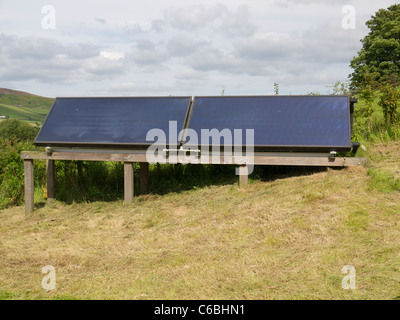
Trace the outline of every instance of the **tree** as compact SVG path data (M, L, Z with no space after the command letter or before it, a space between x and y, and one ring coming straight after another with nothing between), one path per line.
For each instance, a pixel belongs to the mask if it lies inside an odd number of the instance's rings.
M367 81L375 83L385 83L398 84L400 81L400 4L395 4L386 9L380 9L366 24L370 30L367 36L361 40L363 46L358 55L351 60L350 65L354 72L348 76L351 80L351 88L357 91L359 91Z
M381 90L381 95L379 103L383 111L386 123L389 123L393 125L398 125L399 121L398 113L397 111L399 104L400 92L390 84L388 82Z
M8 140L12 142L12 143L16 143L22 141L33 141L37 134L39 129L27 123L25 123L19 120L13 119L3 120L0 124L0 140Z
M328 88L332 88L332 93L329 94L333 95L348 95L349 93L348 87L349 87L348 83L346 82L337 81L332 85L327 86Z
M276 83L275 81L274 85L274 89L275 95L279 95L279 83Z

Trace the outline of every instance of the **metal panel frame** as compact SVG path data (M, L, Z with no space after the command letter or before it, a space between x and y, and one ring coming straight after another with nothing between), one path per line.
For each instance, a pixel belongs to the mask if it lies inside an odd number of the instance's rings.
M185 116L182 121L183 125L181 130L184 130L187 118L187 115L191 105L192 101L192 96L119 96L117 97L56 97L51 108L44 121L43 124L34 140L33 144L37 146L52 146L67 147L92 146L101 147L106 149L115 147L115 146L128 149L139 149L148 147L154 143L119 143L97 142L68 142L46 141L42 141L38 142L37 138L40 134L47 120L50 116L54 109L57 99L151 99L182 98L189 99L187 108ZM178 146L180 144L180 140L178 138L177 142Z
M311 98L316 97L331 97L346 97L347 99L348 132L349 140L349 146L337 146L323 145L319 146L305 145L278 145L274 146L266 145L254 145L255 150L260 151L294 151L298 152L303 151L310 151L314 152L318 151L322 152L337 151L352 151L351 133L350 108L350 95L320 95L316 96L294 95L246 95L214 96L210 96L194 96L191 106L187 125L186 129L190 128L190 124L192 117L196 104L196 98L218 98L222 99L227 98L234 98L238 97L245 98L270 98L274 97L278 98L280 97L289 98L291 97L296 98L307 97ZM182 141L183 145L186 139L186 135ZM211 145L202 145L211 148ZM234 146L224 145L227 147L232 147Z

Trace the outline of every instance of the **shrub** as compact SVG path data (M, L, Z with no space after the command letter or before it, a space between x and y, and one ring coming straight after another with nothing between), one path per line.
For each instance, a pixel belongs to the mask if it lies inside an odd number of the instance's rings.
M37 134L39 129L38 127L35 127L27 123L14 119L10 119L8 120L4 120L0 122L0 140L9 140L12 144L25 141L33 141Z
M33 150L37 149L29 142L23 141L13 143L9 140L2 140L0 143L0 201L0 210L11 205L19 205L23 203L24 191L24 168L23 161L20 157L20 152L24 150ZM46 174L45 162L38 162L35 166L35 186L44 186Z
M391 125L396 126L399 124L399 120L398 113L397 109L399 105L400 93L398 89L390 84L386 84L382 89L379 104L383 110L385 121Z

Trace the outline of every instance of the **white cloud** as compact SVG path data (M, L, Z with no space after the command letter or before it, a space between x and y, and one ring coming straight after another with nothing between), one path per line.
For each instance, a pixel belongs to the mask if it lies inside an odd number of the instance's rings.
M112 94L135 95L142 95L147 94L154 95L154 92L166 92L174 90L175 86L174 84L156 82L146 83L140 83L140 84L129 82L127 83L119 83L111 85L109 90Z
M0 80L9 81L35 80L44 83L52 83L55 81L62 83L83 79L98 80L104 77L109 77L124 73L125 59L124 54L120 52L115 52L99 51L99 48L91 44L80 43L72 45L64 45L58 41L50 39L38 37L27 37L7 36L3 34L0 37L0 66L2 66L0 73Z
M170 9L165 12L165 21L171 26L180 30L185 29L191 30L208 26L213 23L219 18L227 11L227 7L220 4L215 5L215 6L207 8L202 5L197 5L185 7L177 8Z
M93 58L87 60L84 66L84 71L89 74L89 78L95 80L107 79L112 76L116 76L124 73L126 64L125 57L124 53L118 52L104 52L100 52L100 55Z
M184 80L202 80L207 78L207 74L203 72L195 70L189 67L188 67L179 71L175 76L177 79Z
M308 5L315 5L313 4L325 5L329 6L330 5L344 4L348 4L352 2L352 0L275 0L275 4L285 7L291 6Z

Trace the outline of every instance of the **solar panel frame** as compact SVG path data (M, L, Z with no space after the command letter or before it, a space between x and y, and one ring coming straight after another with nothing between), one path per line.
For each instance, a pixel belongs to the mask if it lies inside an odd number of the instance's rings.
M257 151L275 151L279 152L283 151L290 152L319 152L342 151L347 152L352 150L351 133L352 129L350 115L351 115L350 106L350 97L347 95L319 95L315 96L295 95L241 95L221 96L212 95L208 96L197 96L193 97L191 106L188 117L188 121L185 128L190 129L193 113L196 109L196 101L202 98L224 99L225 98L297 98L314 98L318 99L325 98L346 98L347 102L347 116L348 138L348 145L259 145L255 144L253 148ZM186 143L187 136L184 135L180 143L187 146L192 146ZM221 149L224 147L234 147L234 144L230 145L221 145ZM201 144L201 146L211 148L211 144ZM245 149L245 145L243 145L243 150ZM213 129L211 128L203 128L206 129Z
M106 96L104 97L57 97L54 101L52 106L43 123L43 124L34 140L34 145L38 146L63 147L98 147L108 149L118 148L125 149L143 149L155 144L151 142L145 143L135 143L113 142L100 142L64 141L45 141L43 140L39 141L38 138L41 134L45 127L46 123L51 116L54 111L57 100L66 99L113 99L188 99L188 104L186 108L184 117L181 118L182 128L177 128L179 135L179 130L183 130L185 126L192 101L192 96L133 96L135 97L127 96L122 96L114 97ZM179 136L175 144L179 145L180 143ZM166 145L170 144L169 143L167 135Z

